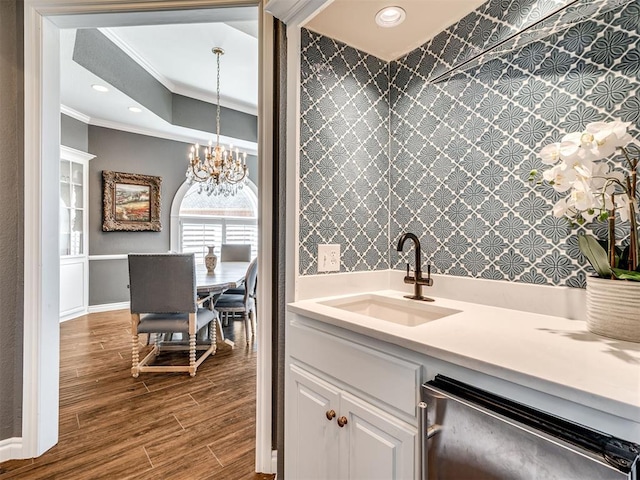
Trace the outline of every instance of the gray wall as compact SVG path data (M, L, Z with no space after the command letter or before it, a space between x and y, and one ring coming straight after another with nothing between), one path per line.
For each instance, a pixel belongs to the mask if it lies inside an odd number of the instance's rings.
M97 157L90 161L89 176L89 255L114 255L135 252L167 252L170 248L170 214L173 198L185 179L185 175L189 145L185 143L124 132L101 127L89 126L88 151ZM162 230L158 232L102 232L102 174L103 170L158 176L162 177L161 194L161 218ZM128 301L129 297L127 288L128 278L126 262L119 260L91 260L89 272L89 305L97 305ZM257 184L257 158L252 156L247 158L251 180Z
M0 305L2 309L2 318L0 322L0 440L21 436L22 368L23 317L23 177L22 170L24 155L23 107L24 90L23 53L23 5L21 1L3 0L0 4L0 113L0 198Z
M64 114L61 114L61 144L84 152L88 152L88 125Z

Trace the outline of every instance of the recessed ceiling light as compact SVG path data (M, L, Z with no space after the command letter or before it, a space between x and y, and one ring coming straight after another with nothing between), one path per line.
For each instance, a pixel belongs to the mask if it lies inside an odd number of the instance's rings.
M377 24L382 27L392 27L396 26L400 24L404 21L406 17L406 13L404 9L398 6L388 6L377 12L375 19Z
M99 92L107 92L109 91L108 88L102 85L97 84L93 84L92 87L95 90Z
M129 110L130 111L134 113L138 113L142 112L142 109L138 107L134 106L132 106L128 108Z

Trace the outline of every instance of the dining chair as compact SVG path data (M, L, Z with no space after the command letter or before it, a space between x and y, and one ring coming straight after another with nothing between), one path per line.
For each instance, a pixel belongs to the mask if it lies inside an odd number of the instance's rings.
M207 357L215 351L215 342L212 337L215 327L212 323L216 317L216 312L202 306L211 297L197 298L196 271L194 254L175 254L165 253L163 254L128 254L132 343L132 376L137 378L140 372L187 372L194 377L198 367ZM189 351L189 361L187 365L150 365L162 350L177 351ZM151 351L140 361L141 347L139 340L139 334L155 335L155 339ZM209 325L207 341L197 345L196 334ZM200 357L196 360L196 350L205 350Z
M249 262L251 259L251 245L245 244L222 244L221 249L220 262Z
M245 278L245 287L244 294L224 293L218 298L215 304L215 310L220 314L232 314L237 313L241 314L244 322L246 342L248 345L250 336L251 335L255 336L256 293L257 275L257 258L254 258L248 266Z

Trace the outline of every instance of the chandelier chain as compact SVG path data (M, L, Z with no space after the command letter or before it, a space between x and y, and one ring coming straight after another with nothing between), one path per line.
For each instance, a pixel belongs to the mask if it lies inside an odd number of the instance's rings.
M217 84L217 98L216 102L217 102L216 125L216 144L219 145L220 127L220 109L221 111L220 104L220 57L222 53L221 51L216 51L217 63L217 76L216 80Z

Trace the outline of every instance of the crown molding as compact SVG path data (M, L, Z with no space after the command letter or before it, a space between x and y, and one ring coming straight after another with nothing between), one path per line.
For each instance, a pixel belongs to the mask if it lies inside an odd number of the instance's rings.
M95 155L63 145L60 145L60 154L61 158L78 162L78 163L87 162L91 160L96 157Z
M84 123L89 124L91 120L91 117L67 106L61 104L60 109L61 113Z
M332 0L269 0L264 7L265 11L282 21L289 26L299 26L304 24L334 1Z
M186 143L188 144L199 143L202 145L206 145L212 135L209 133L204 133L200 136L194 135L184 135L175 133L161 132L156 130L132 126L123 123L100 119L92 118L89 125L112 129L140 135L148 136ZM232 144L248 154L257 156L258 152L256 143L235 139L228 137L221 136L221 143L226 144Z
M111 28L99 28L98 30L133 60L137 63L167 89L174 93L175 90L175 84L170 80L159 72L142 56L126 42Z
M172 93L177 94L196 99L216 105L216 97L212 94L208 94L196 89L191 88L183 84L177 84L156 70L149 62L124 40L111 28L102 28L97 29L102 33L112 42L160 83ZM253 105L227 96L221 96L220 101L221 106L253 115L257 117L257 105Z
M187 86L180 84L176 84L172 93L195 99L214 105L216 105L216 98L213 93L209 94L198 90L192 89ZM252 115L257 116L258 112L257 105L254 105L234 99L229 97L221 96L220 101L220 106Z

